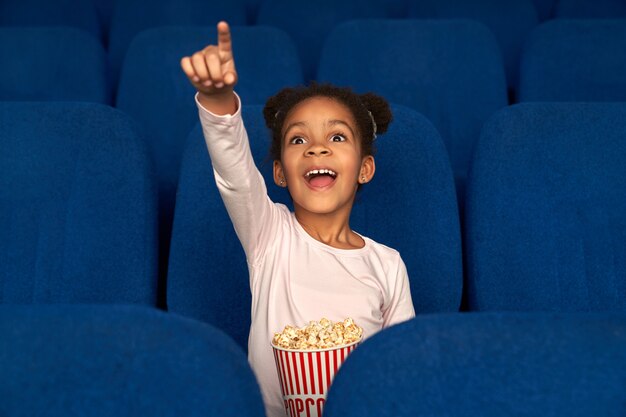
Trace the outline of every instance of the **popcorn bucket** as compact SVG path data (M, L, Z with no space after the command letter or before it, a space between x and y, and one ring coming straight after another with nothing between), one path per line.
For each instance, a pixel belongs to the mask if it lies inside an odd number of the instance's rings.
M333 379L340 366L361 341L361 340L339 347L324 349L312 349L304 350L286 349L272 345L287 417L321 417L326 395Z

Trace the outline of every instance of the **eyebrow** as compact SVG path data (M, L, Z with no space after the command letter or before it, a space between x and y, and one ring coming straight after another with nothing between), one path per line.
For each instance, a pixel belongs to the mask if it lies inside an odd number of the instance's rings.
M283 137L285 137L287 133L288 132L294 127L307 127L308 125L306 122L302 121L297 121L299 122L295 122L288 125L284 132Z
M328 120L326 124L328 127L333 127L338 125L342 125L348 128L353 136L356 136L351 126L346 122L342 120L338 119ZM298 121L288 125L283 136L284 138L290 130L295 127L308 127L308 123L304 121Z
M350 125L346 122L342 120L335 119L327 122L327 126L333 126L342 125L348 128L353 136L356 136L354 131Z

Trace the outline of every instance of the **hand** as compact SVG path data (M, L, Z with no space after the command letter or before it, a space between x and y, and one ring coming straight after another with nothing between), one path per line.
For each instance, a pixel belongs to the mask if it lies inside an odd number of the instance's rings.
M219 99L220 97L231 98L234 86L237 81L237 76L232 49L230 29L227 23L222 21L218 23L217 27L218 35L218 45L209 45L202 50L195 53L190 57L183 57L181 60L181 67L191 83L198 91L208 99Z

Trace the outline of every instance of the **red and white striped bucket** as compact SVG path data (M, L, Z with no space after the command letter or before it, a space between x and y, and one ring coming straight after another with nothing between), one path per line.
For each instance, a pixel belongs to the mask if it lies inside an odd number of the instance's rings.
M277 347L272 344L275 359L286 411L288 417L321 417L326 395L333 379L339 368L348 356L357 346L360 340L338 348L310 350L296 350Z

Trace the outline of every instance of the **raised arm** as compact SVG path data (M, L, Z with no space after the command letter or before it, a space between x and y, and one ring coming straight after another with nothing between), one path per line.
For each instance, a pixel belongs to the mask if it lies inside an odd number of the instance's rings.
M237 107L237 102L233 90L237 80L237 74L233 55L230 28L226 22L220 22L217 27L218 33L218 45L210 45L195 53L191 57L187 56L181 59L181 67L191 83L198 90L198 99L204 108L217 115L235 114Z
M181 58L181 67L192 84L197 90L197 101L199 105L199 115L206 144L212 163L217 186L247 257L249 263L254 264L263 258L265 251L279 227L279 215L278 210L268 197L265 183L252 158L247 134L242 121L238 98L233 89L238 79L233 56L230 30L226 22L219 22L218 27L218 45L210 45L188 57Z

